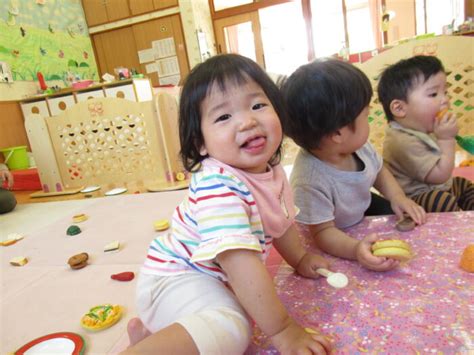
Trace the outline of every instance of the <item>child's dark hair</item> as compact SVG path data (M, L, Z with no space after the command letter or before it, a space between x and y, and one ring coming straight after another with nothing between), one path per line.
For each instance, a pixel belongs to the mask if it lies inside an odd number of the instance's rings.
M207 157L200 155L200 149L205 142L201 131L201 105L215 84L225 93L227 85L242 85L249 81L253 81L260 86L270 101L278 116L282 119L285 114L284 104L279 89L259 65L250 59L236 54L222 54L210 58L195 67L185 79L180 98L179 117L179 132L181 148L180 154L184 167L191 172L200 166L200 162ZM273 165L279 163L281 156L281 143L269 163Z
M292 138L298 145L307 150L318 148L322 138L347 125L353 126L354 121L370 102L373 92L370 82L363 72L351 64L334 59L315 60L298 68L283 84L282 90L288 111L287 119L282 120L283 129L286 135Z
M433 56L427 56L419 55L407 59L401 60L396 63L389 66L382 72L378 85L378 98L382 105L386 114L388 121L392 121L394 117L390 109L390 105L393 100L401 100L407 102L408 96L411 90L417 85L425 82L432 76L445 71L444 67L439 59Z

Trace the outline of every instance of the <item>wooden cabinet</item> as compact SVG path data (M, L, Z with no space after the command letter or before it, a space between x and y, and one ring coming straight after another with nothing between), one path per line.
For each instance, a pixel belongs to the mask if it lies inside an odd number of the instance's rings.
M100 76L106 73L114 74L114 68L120 67L133 68L148 76L154 86L159 85L159 80L157 72L147 73L146 66L148 63L139 64L138 51L152 48L152 42L168 38L173 38L177 56L181 78L185 77L189 71L189 67L180 17L179 15L173 15L144 22L113 30L92 35Z
M86 20L89 27L107 23L142 14L165 9L171 7L178 6L178 0L82 0Z
M153 0L154 8L156 10L158 10L174 6L178 6L178 0Z
M140 68L140 67L134 35L133 28L129 26L96 34L91 36L93 40L96 52L97 63L99 68L100 76L106 73L109 73L115 76L114 68L122 67L131 68Z
M178 0L130 0L129 4L131 13L133 15L137 15L145 13L163 9L175 6L178 6Z
M129 17L131 15L128 0L82 0L83 7L87 23L89 27L115 21Z

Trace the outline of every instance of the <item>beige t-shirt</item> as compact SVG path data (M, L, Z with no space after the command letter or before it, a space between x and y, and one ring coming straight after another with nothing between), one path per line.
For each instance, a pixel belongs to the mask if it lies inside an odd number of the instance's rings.
M451 178L443 184L432 184L425 182L425 178L441 158L441 152L435 138L427 134L409 129L404 128L395 122L391 122L387 128L383 148L383 157L385 164L397 180L407 196L412 197L422 193L434 190L441 190L445 191L451 189L452 180Z

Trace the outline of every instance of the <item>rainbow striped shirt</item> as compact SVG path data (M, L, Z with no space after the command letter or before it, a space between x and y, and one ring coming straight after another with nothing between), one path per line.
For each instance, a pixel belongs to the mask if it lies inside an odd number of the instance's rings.
M257 204L251 191L246 184L236 175L245 176L242 171L236 170L212 159L206 159L198 172L192 174L187 198L183 200L173 213L171 233L162 234L152 241L149 247L147 257L141 270L144 274L167 275L179 274L189 272L202 272L224 281L228 279L216 260L216 256L225 250L238 249L254 250L261 253L261 259L265 259L271 247L273 237L280 237L293 221L294 215L279 228L283 230L277 235L269 236L264 233L262 217L258 210ZM288 181L279 174L273 174L273 169L269 175L272 181L276 175L278 179L276 186L285 186L285 190L289 190ZM273 195L273 200L282 195L281 191L268 191L269 195ZM265 187L273 185L271 183L259 184ZM277 167L283 171L281 165Z

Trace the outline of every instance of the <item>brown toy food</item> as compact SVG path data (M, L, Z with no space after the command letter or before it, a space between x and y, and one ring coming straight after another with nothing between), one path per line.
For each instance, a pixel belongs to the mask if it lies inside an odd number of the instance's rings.
M460 267L465 271L473 273L474 271L474 244L471 244L466 247L463 252L460 263Z
M404 218L396 223L395 228L399 231L404 232L413 230L415 228L416 224L412 218L408 216L405 216Z
M73 269L80 269L86 266L89 257L87 253L83 252L84 253L77 254L69 258L68 262L69 266Z

